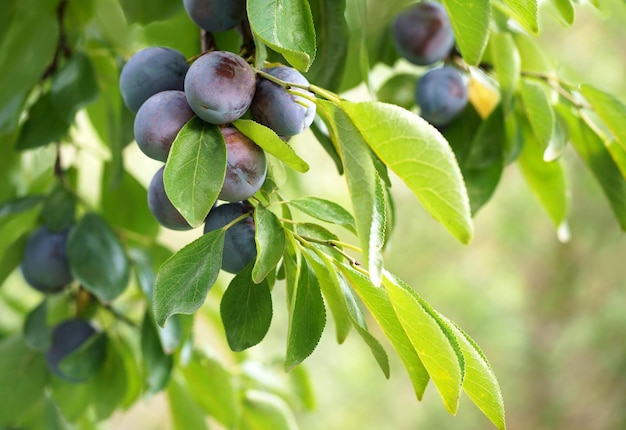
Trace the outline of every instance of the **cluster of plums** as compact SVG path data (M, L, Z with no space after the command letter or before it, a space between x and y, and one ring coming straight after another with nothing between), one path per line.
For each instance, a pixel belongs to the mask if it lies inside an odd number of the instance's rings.
M194 117L218 126L226 144L227 162L225 178L218 199L224 202L210 211L205 222L205 233L222 227L241 215L252 212L252 207L244 202L257 192L265 180L267 169L265 153L258 145L235 128L231 123L245 115L271 129L280 137L286 139L299 133L310 126L315 115L315 105L312 100L313 94L303 89L292 88L288 91L285 87L260 76L242 57L232 52L215 50L204 53L189 65L184 56L174 49L163 47L148 47L133 55L125 65L120 76L120 90L127 107L136 113L134 128L135 141L146 156L166 163L172 145L183 126ZM245 1L217 2L213 0L185 0L184 5L189 16L197 25L209 32L223 31L234 27L245 18ZM252 215L227 230L224 247L222 269L236 274L256 256ZM175 230L184 230L192 228L172 203L166 193L163 180L164 165L154 175L148 187L148 205L155 219L164 227ZM310 83L296 70L285 65L263 69L261 74L305 88ZM205 170L211 170L211 160L200 160L207 163Z
M412 5L398 14L393 23L393 33L395 45L399 54L412 63L421 66L429 66L448 58L454 47L454 36L447 12L439 2L423 1ZM450 123L466 106L468 99L467 88L463 76L456 67L448 65L428 70L418 81L415 94L416 102L420 109L420 115L426 120L438 128Z

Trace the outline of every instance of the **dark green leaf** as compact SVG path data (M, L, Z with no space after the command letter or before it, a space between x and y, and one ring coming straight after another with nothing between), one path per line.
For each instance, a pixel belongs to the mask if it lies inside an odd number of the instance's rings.
M105 361L100 370L90 382L96 395L96 400L94 406L98 420L103 420L109 418L121 405L128 391L130 385L129 380L137 377L127 371L122 355L122 349L119 344L113 339L109 339L107 344Z
M182 9L182 2L175 0L121 0L120 2L126 17L130 23L136 22L142 24L148 24L154 21L165 20Z
M167 388L170 411L172 416L173 429L178 430L184 430L197 429L199 430L208 429L207 422L202 410L192 397L187 386L181 378L173 377ZM210 393L209 396L215 395L214 393Z
M255 232L255 242L257 251L257 255L252 272L252 281L259 284L269 273L275 269L282 257L285 245L285 235L282 223L275 214L261 205L257 205L254 212Z
M40 203L44 200L44 197L39 195L34 195L30 196L22 197L0 203L0 221L3 221L3 218L10 215L29 211L34 208Z
M192 314L202 305L208 292L214 284L220 271L225 231L220 229L203 235L183 248L163 263L157 274L156 282L154 288L153 304L156 321L160 326L164 326L167 319L175 313Z
M156 393L162 390L167 384L170 378L173 365L173 357L165 353L161 344L157 331L157 327L149 309L145 313L141 328L141 351L143 359L143 370L146 387L149 393Z
M64 118L66 122L71 123L76 113L87 104L94 100L98 96L99 92L94 66L88 56L80 52L74 54L54 76L51 91L52 102L57 112L57 114Z
M338 204L328 200L312 196L308 196L295 199L290 202L290 205L307 214L313 217L323 221L343 226L350 231L356 234L356 223L354 217L348 211Z
M277 0L247 0L247 7L248 17L253 32L266 44L271 48L284 56L289 63L298 70L307 71L315 59L316 51L316 34L309 4L307 0L296 0L288 2Z
M104 220L98 215L94 213L87 213L71 231L67 244L67 255L73 275L88 290L102 300L109 301L113 299L123 292L128 284L130 271L128 259L123 246L115 234Z
M44 93L29 110L28 118L23 127L16 143L16 149L21 150L31 149L46 145L55 142L59 142L69 130L70 124L67 120L56 111L50 93Z
M265 336L269 329L272 317L272 303L269 284L264 280L257 284L251 279L252 265L250 264L232 279L222 298L220 306L220 313L229 346L234 351L242 351L259 343Z
M61 373L69 378L77 380L84 380L92 377L101 369L105 359L108 339L105 333L98 333L92 336L77 349L62 359L58 366Z
M52 192L45 198L41 214L42 221L50 231L60 231L73 226L76 209L76 196L61 184L58 184Z
M415 93L418 76L410 73L400 73L393 76L382 85L377 92L377 99L382 102L394 104L409 110L416 104Z
M489 0L443 0L443 3L447 9L455 36L455 40L464 59L468 63L472 65L477 65L480 61L486 46L489 34L491 9Z
M209 211L217 199L224 181L226 169L226 146L223 136L216 125L209 124L194 116L180 131L171 148L164 171L164 183L166 192L169 198L174 205L191 225L196 227L203 223Z
M287 349L284 369L288 371L299 364L314 351L321 337L326 321L326 313L318 279L315 274L309 267L305 260L301 260L299 277L291 304L290 313L290 320L287 337Z
M0 249L0 286L4 283L7 278L20 264L22 260L26 243L29 235L26 233L19 237L5 248Z
M51 343L51 333L47 321L47 301L44 299L41 303L28 314L24 323L23 333L24 343L30 348L37 351L44 351L48 349Z

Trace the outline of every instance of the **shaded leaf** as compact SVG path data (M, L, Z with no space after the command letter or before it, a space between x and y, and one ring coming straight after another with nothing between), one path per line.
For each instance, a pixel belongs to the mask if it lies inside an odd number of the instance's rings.
M45 299L27 315L25 321L24 321L23 334L24 343L31 349L42 352L47 350L51 343L51 332L47 323L47 302Z
M96 78L96 73L93 65L89 57L82 53L78 52L73 54L60 70L55 74L52 80L51 94L52 102L58 114L65 119L66 122L71 123L76 113L86 105L94 100L99 95L99 90Z
M174 0L121 0L120 3L124 11L126 17L130 23L136 22L142 24L149 24L154 21L164 20L170 17L182 9L182 2Z
M44 93L30 109L28 114L28 118L25 122L15 146L19 150L33 149L39 147L55 142L60 142L69 130L70 124L63 116L58 113L54 107L50 93Z
M145 313L141 328L140 348L142 356L143 372L145 386L149 393L153 394L158 392L165 388L170 378L173 366L173 357L164 352L157 330L155 322L149 310Z
M389 103L397 105L406 109L411 109L416 103L415 94L415 90L418 78L415 74L407 73L401 73L392 76L379 88L376 95L378 100L385 103Z
M282 257L285 245L285 235L282 223L275 214L261 205L257 205L254 212L255 234L255 241L257 253L252 272L252 281L259 284L269 273L275 269Z

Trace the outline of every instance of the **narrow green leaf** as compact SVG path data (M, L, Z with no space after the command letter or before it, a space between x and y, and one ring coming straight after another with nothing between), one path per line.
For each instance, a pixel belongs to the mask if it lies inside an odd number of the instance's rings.
M612 158L618 167L622 174L622 176L626 178L626 151L620 144L613 140L614 141L606 142L605 140L605 144ZM0 283L2 278L0 276Z
M161 344L157 331L157 327L149 309L147 309L142 322L140 337L140 347L142 356L143 376L145 387L149 393L153 394L158 392L165 388L169 381L173 367L173 357L165 353Z
M458 164L452 151L446 141L436 129L418 116L397 106L374 102L355 103L343 101L340 106L346 113L361 136L383 162L403 180L433 217L439 221L462 243L467 243L472 239L473 229L468 196Z
M626 181L605 146L602 140L580 117L561 105L557 105L559 112L566 122L569 128L570 140L576 151L593 174L604 192L619 223L622 230L626 230Z
M357 293L367 308L383 330L403 363L410 377L417 398L421 401L430 378L428 373L399 320L393 307L388 294L384 288L374 286L370 279L350 267L343 265L338 268L352 287Z
M268 392L256 390L247 390L242 401L243 408L243 412L241 420L241 428L253 430L297 430L298 426L292 411L282 398L274 394Z
M343 226L350 231L356 234L356 223L354 217L348 211L338 204L328 200L311 196L304 197L301 197L291 201L289 205L317 219L327 222Z
M4 218L10 215L16 214L28 211L35 208L44 200L44 196L38 195L33 195L29 196L21 197L6 201L0 204L0 222L4 221Z
M285 235L283 225L274 213L259 204L256 207L254 212L255 230L255 242L257 251L257 255L252 272L252 280L256 283L261 282L278 264L283 255L285 244Z
M298 365L313 352L320 340L326 321L326 312L318 279L304 259L300 265L300 272L290 311L290 319L287 337L287 349L284 367L287 372Z
M342 176L344 171L342 161L337 149L334 144L329 135L325 125L315 119L310 128L314 135L317 140L331 158L335 164L337 171Z
M452 27L454 31L456 43L465 61L472 65L477 65L480 61L486 46L489 35L491 8L489 0L442 0L449 15Z
M375 200L371 229L369 236L368 259L368 266L370 277L375 285L380 285L382 277L383 259L382 252L384 248L386 235L386 196L381 178L377 173L376 177Z
M459 398L464 376L464 362L458 341L443 325L441 319L416 292L399 280L387 273L383 277L383 284L389 295L390 301L402 326L438 390L448 411L454 415L458 408Z
M196 429L201 430L208 429L206 418L202 410L192 397L187 386L181 378L174 377L170 382L167 389L169 403L169 407L172 417L173 430L183 430ZM214 393L209 394L214 396Z
M271 295L269 285L265 279L256 284L252 279L252 265L250 264L232 279L222 298L220 306L220 313L229 347L234 351L242 351L256 345L264 338L268 331L271 323L273 313Z
M247 7L248 17L253 32L266 44L275 51L283 55L292 66L301 71L307 71L315 59L316 51L316 40L315 29L309 3L305 0L297 0L286 2L279 0L247 0Z
M163 263L158 271L154 288L153 302L154 312L157 324L163 327L170 316L177 313L191 314L198 310L203 303L208 292L214 284L220 271L225 231L219 228L202 236L184 247Z
M571 25L574 21L575 17L575 10L573 5L572 0L551 0L551 2L554 7L556 11L557 16L563 24L567 26Z
M87 213L70 232L67 243L67 254L71 270L75 278L79 280L84 287L103 301L110 301L116 297L124 291L129 281L130 271L129 262L123 246L115 234L104 220L98 215L94 213Z
M536 34L539 32L538 19L538 9L537 0L504 0L504 3L511 9L512 15L516 20L532 33Z
M526 79L520 81L520 92L526 114L531 127L534 132L538 142L544 149L548 147L555 133L555 114L545 89L540 83Z
M50 93L44 93L30 109L28 114L28 118L23 126L15 147L19 150L25 150L37 148L55 142L60 142L61 140L69 130L70 124L63 116L58 113L54 107L51 95Z
M45 299L27 315L24 323L23 332L24 343L30 348L37 351L46 351L49 347L51 343L51 332L47 323L47 300Z
M513 96L519 82L521 71L521 59L517 47L513 38L510 33L497 33L495 32L491 34L490 43L490 53L500 86L501 99L505 114L509 112L512 106Z
M309 241L309 245L327 254L337 261L342 261L344 257L342 255L339 251L340 246L329 246L331 241L340 242L339 237L324 227L316 223L298 223L295 227L295 232L302 237L307 240L310 238L324 242L319 244L315 241Z
M626 124L623 123L626 116L626 105L621 101L612 95L602 91L590 85L585 84L581 86L581 91L583 95L591 104L595 111L613 134L618 143L626 150Z
M226 169L226 145L218 126L206 123L197 117L193 117L181 130L172 145L164 171L164 182L166 193L171 201L184 217L190 225L196 227L203 223L209 211L217 199L224 181Z
M302 159L296 153L288 143L284 141L271 129L261 124L251 120L240 119L233 121L233 125L243 134L252 140L265 151L274 156L291 168L301 173L306 173L309 169L309 165Z
M97 98L99 91L94 67L89 57L82 53L78 52L73 54L64 66L53 76L51 92L52 102L58 114L64 118L68 123L72 122L76 113L86 105Z

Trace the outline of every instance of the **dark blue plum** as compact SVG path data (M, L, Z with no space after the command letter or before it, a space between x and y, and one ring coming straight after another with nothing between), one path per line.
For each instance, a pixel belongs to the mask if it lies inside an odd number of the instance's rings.
M96 330L88 322L78 319L67 320L59 324L53 329L52 334L51 346L46 352L45 356L47 365L52 373L63 379L75 382L81 382L84 378L78 378L74 375L69 375L63 372L59 366L63 359L78 349L94 335L96 334Z
M176 50L164 47L149 47L138 52L130 58L122 70L119 82L121 94L127 107L133 112L137 112L141 105L150 97L159 92L167 90L183 90L185 77L189 67L183 54Z
M187 13L192 20L201 28L209 32L221 32L233 28L245 18L245 0L184 0L183 3Z
M445 8L439 3L425 1L412 5L397 15L393 23L393 33L395 45L398 53L412 63L419 65L430 65L445 58L450 52L454 45L454 34Z
M289 137L300 133L310 126L315 116L316 108L315 104L306 98L291 94L283 87L266 79L260 78L257 83L256 91L251 106L251 110L254 120L270 128L281 136ZM299 72L291 67L279 66L262 70L283 81L309 86L309 81ZM292 90L311 97L315 96L308 91L294 88Z
M144 154L153 159L165 162L167 158L172 144L181 128L193 117L194 113L189 106L184 91L169 90L157 93L144 102L137 112L134 123L134 135L138 145Z
M148 205L151 212L159 224L169 229L176 230L188 230L192 228L171 202L165 191L163 179L164 165L154 175L149 185L147 193Z
M254 239L255 233L255 226L253 216L251 215L233 225L226 231L225 236L222 261L222 270L235 274L239 272L256 257L256 247ZM214 207L209 213L205 222L204 232L207 233L221 228L240 216L250 212L252 208L248 205L241 202L233 202Z
M239 201L248 199L258 191L262 185L265 179L267 171L267 166L266 157L264 151L251 140L233 127L222 127L220 129L225 140L227 153L227 163L225 179L219 195L219 199L231 202Z
M44 226L37 229L29 238L26 244L23 257L21 264L21 270L24 278L29 285L38 290L45 293L53 293L61 290L70 283L73 279L67 257L66 248L66 244L69 230L65 230L58 232L51 232Z
M226 51L213 51L207 53L196 60L190 67L185 79L185 92L189 104L196 115L205 121L214 124L227 124L239 118L246 112L250 105L255 91L256 77L254 70L244 59L233 53Z
M452 121L455 117L461 113L467 104L468 100L467 88L461 73L455 68L451 66L444 66L444 67L431 70L426 73L419 79L416 90L416 100L417 104L420 108L420 115L426 120L437 127L446 125Z

